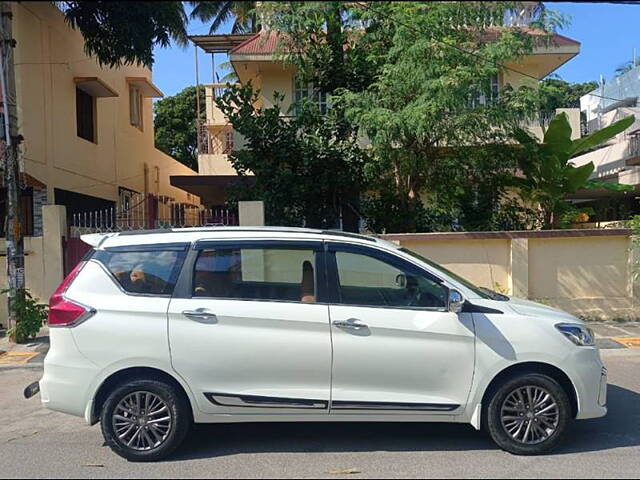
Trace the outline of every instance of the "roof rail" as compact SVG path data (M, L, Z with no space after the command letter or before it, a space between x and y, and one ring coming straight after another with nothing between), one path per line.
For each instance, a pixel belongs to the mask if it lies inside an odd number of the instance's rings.
M254 231L283 232L306 233L311 233L338 236L353 238L374 242L378 241L373 237L349 232L345 232L337 230L325 230L308 228L294 227L270 227L272 226L261 227L213 226L208 227L190 227L166 229L155 229L135 230L119 232L119 235L124 236L151 234L173 233L188 232L202 232L225 231L243 232Z
M373 237L364 235L350 232L346 232L337 230L322 230L320 233L327 235L343 236L344 237L355 238L368 241L374 242L378 241Z

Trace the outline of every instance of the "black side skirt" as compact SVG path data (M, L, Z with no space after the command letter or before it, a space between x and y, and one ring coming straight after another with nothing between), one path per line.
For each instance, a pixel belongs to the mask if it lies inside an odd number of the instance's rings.
M323 400L304 399L246 395L238 395L223 393L204 393L205 397L214 405L232 407L265 408L294 409L304 409L327 410L329 401ZM446 412L456 410L461 405L453 404L441 404L419 403L375 402L337 401L332 401L331 410L356 410L405 411Z

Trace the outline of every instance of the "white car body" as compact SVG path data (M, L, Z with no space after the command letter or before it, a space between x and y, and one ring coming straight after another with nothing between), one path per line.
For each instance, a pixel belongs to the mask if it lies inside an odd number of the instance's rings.
M324 245L347 245L393 255L439 278L447 288L458 290L477 311L459 312L278 301L189 298L127 294L98 260L89 260L65 293L66 298L94 308L96 314L71 328L50 328L51 347L46 357L40 387L42 402L48 408L85 418L91 425L99 419L94 405L101 386L127 369L154 370L174 379L187 393L195 423L279 421L357 421L464 422L480 429L483 398L491 382L510 369L533 364L565 378L578 420L606 415L606 374L596 346L576 346L554 327L560 322L583 323L569 314L531 302L515 299L500 301L483 298L455 278L406 253L389 242L313 230L218 228L210 229L186 229L140 235L105 234L82 237L98 251L116 247L175 243L260 241L315 242ZM334 326L332 322L357 319L368 325L366 335ZM216 313L209 322L190 319L181 312L203 309Z

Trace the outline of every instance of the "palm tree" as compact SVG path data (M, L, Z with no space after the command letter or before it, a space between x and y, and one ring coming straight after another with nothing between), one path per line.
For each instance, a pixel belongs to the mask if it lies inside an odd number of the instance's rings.
M255 11L256 1L227 1L188 1L194 8L190 15L192 19L196 18L204 22L212 21L209 33L214 34L229 19L234 18L234 21L231 33L253 33L257 32L259 28Z

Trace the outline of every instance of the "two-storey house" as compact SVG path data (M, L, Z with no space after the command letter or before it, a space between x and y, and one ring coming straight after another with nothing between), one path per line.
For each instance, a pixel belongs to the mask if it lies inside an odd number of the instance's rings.
M290 107L303 97L314 99L322 112L327 109L327 97L309 85L297 80L295 67L282 62L277 55L279 33L265 29L255 34L224 34L191 36L191 42L208 54L226 53L240 84L250 83L261 92L256 107L268 107L273 104L275 91L284 96L281 106L284 115L295 115L295 108ZM206 95L206 120L199 128L198 154L199 176L195 178L176 176L171 179L172 184L201 196L204 204L217 205L224 201L224 187L238 181L236 172L228 160L228 154L234 149L240 148L243 143L242 137L234 131L228 120L216 106L215 99L225 87L225 83L204 84ZM492 95L499 95L499 91L507 85L517 88L523 85L537 87L538 81L554 71L579 53L581 43L556 33L549 42L541 41L545 33L528 26L530 19L525 9L525 15L519 17L512 28L521 28L541 40L534 42L536 46L530 54L505 64L506 68L492 80ZM540 139L550 118L541 118L535 121L527 121L525 126ZM579 136L579 109L564 109L569 115L575 137ZM501 33L498 28L489 28L486 34L488 40ZM246 178L241 181L251 181Z
M21 168L23 180L22 199L23 222L26 235L41 235L41 206L45 204L66 205L68 217L81 212L109 209L150 193L165 202L199 206L199 198L169 184L170 175L196 175L194 171L154 147L152 99L164 96L153 83L151 70L141 66L125 66L117 69L99 65L96 59L85 54L83 36L67 24L61 11L51 2L12 2L12 33L16 41L14 60L17 111L19 132L24 139L21 148ZM5 194L0 192L0 214L4 218Z

